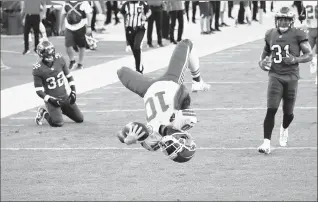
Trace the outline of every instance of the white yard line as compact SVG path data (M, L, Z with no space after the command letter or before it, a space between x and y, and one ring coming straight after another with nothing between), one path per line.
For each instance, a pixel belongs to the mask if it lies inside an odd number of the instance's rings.
M119 147L81 147L75 148L77 147L71 148L73 147L65 148L61 147L45 148L22 148L24 147L18 148L13 147L11 148L1 148L2 151L82 151L99 150L97 151L104 150L109 151L120 150L118 151L127 150L146 150L142 147L138 148L124 147L123 148ZM257 148L255 147L200 147L196 149L199 150L205 150L209 151L218 150L226 151L239 150L239 151L246 150L257 150ZM316 151L318 147L271 147L272 150L311 150Z
M228 107L230 108L222 107L218 108L193 108L194 111L248 111L261 110L265 110L268 108L264 107L253 107L249 108L241 107L234 108ZM105 113L124 112L144 112L145 109L139 108L141 109L119 109L101 110L81 110L83 114L84 113ZM14 120L29 120L34 119L34 117L30 117L26 116L27 117L19 116L15 117L12 117L9 119ZM317 110L317 107L295 107L296 110Z

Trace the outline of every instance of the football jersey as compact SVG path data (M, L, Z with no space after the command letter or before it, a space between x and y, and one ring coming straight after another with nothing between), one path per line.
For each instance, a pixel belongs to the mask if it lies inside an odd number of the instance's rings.
M58 54L56 54L56 58L51 68L46 65L41 61L37 62L33 67L33 76L36 77L40 78L40 80L35 80L35 88L39 88L43 87L46 94L57 98L62 98L68 95L66 86L65 85L65 81L64 79L66 75L70 74L70 71L66 64L66 63L63 57L62 57ZM41 84L40 82L41 79Z
M299 79L299 64L286 65L283 61L283 57L286 57L286 52L296 57L300 57L301 50L300 43L308 40L308 36L307 31L299 28L291 28L287 31L282 33L276 28L272 28L266 32L265 39L268 49L267 51L271 52L271 56L272 64L269 73L275 75L294 75Z
M304 6L306 9L306 15L307 27L312 28L317 28L318 9L317 2L315 1L303 1Z
M142 145L144 147L149 150L154 150L159 148L158 143L162 137L158 132L161 125L167 125L170 123L170 119L172 115L175 111L175 96L180 86L180 85L172 81L157 81L150 86L146 92L143 99L145 107L147 124L148 130L150 135L149 136Z

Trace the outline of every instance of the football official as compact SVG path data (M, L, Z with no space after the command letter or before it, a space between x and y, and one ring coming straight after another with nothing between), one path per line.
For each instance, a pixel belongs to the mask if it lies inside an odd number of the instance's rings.
M143 1L126 1L122 6L120 11L121 13L124 17L125 25L125 29L126 39L133 53L135 60L135 65L136 71L142 74L144 69L143 65L141 63L141 50L142 42L145 32L145 24L147 19L151 14L151 12L147 3Z

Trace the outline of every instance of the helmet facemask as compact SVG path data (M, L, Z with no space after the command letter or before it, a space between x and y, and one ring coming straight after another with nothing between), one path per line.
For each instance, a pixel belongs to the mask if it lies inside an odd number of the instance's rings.
M196 146L196 145L191 137L188 133L184 132L176 132L175 134L169 135L163 137L159 144L160 147L162 152L172 160L180 163L189 161L193 156L195 152Z
M275 22L276 28L280 30L281 32L285 32L290 28L292 27L294 22L293 18L289 17L275 17Z

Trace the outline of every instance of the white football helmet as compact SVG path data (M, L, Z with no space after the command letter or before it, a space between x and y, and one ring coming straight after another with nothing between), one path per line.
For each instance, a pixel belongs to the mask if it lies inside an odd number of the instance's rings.
M189 133L172 129L171 132L173 132L172 134L168 134L162 138L162 139L159 143L162 152L172 160L179 163L183 163L188 161L194 156L196 149L196 145L193 139L190 135Z
M98 42L95 38L91 37L93 36L85 35L86 41L91 51L92 50L96 50L97 48L97 42Z
M281 7L277 13L276 11L275 18L275 24L276 28L280 30L281 32L285 32L294 25L295 20L295 16L294 9L291 8L291 7L283 6L285 7Z

